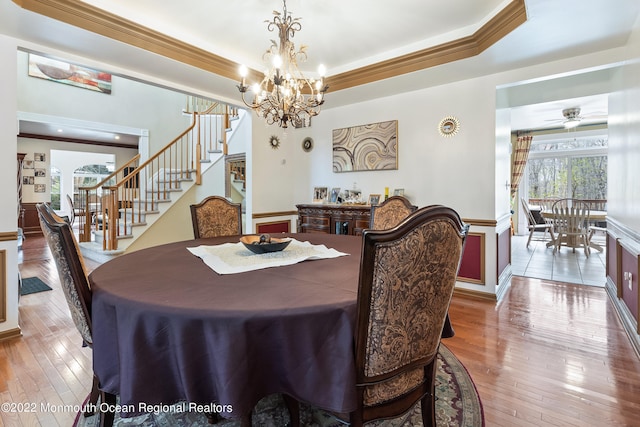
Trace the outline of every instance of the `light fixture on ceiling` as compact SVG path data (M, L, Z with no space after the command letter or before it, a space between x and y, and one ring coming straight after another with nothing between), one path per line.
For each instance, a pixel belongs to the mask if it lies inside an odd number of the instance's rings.
M291 14L287 12L286 0L283 0L283 14L275 10L273 20L268 22L267 30L272 31L277 27L279 35L279 45L275 40L271 40L271 47L263 54L263 59L273 59L269 70L265 70L263 81L252 85L253 98L249 103L245 97L248 87L245 80L249 70L244 65L240 67L241 83L237 86L242 96L243 102L259 116L265 118L268 124L277 124L283 128L287 128L290 123L295 127L304 127L310 125L311 117L318 115L321 106L324 102L324 95L328 88L324 83L325 68L321 64L318 71L319 79L306 78L298 68L298 60L304 61L307 57L305 44L296 51L294 44L290 39L301 29L300 18L292 18Z
M564 122L564 127L567 129L571 129L577 127L580 123L582 118L580 116L580 108L567 108L562 111L563 116L567 119Z

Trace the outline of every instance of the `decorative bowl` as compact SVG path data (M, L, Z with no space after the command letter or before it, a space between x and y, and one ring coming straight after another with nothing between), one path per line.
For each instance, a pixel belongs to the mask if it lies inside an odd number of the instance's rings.
M272 238L268 235L252 235L242 236L240 240L248 250L256 254L260 254L281 251L287 247L291 241L291 239L284 239Z

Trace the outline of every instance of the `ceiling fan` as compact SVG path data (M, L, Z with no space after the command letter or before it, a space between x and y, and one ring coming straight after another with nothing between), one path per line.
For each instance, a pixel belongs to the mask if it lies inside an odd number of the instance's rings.
M593 114L586 116L580 116L581 108L577 107L573 107L569 108L562 109L562 114L565 120L560 120L554 119L549 121L561 122L566 129L571 129L576 127L580 125L583 120L587 119L591 120L595 120L602 119L603 122L606 122L607 116L606 114Z

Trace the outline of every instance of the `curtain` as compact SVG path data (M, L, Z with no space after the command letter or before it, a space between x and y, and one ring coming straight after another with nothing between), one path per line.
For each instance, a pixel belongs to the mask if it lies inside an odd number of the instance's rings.
M512 202L516 194L527 163L531 144L533 137L532 135L522 135L518 134L515 146L513 151L511 173L511 186L510 191Z

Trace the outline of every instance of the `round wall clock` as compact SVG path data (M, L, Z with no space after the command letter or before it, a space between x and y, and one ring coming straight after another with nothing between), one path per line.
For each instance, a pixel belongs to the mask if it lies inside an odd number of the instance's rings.
M302 147L305 152L310 152L313 148L313 140L311 137L307 137L303 139L302 143Z
M280 144L280 141L278 137L274 135L272 135L269 140L269 145L270 145L272 149L278 149Z
M459 121L455 117L449 116L441 120L439 124L439 132L442 136L447 137L455 135L459 129Z

